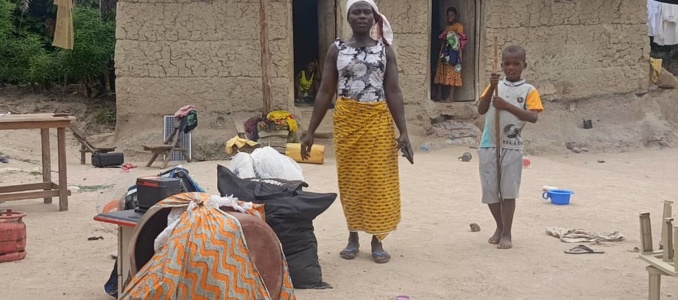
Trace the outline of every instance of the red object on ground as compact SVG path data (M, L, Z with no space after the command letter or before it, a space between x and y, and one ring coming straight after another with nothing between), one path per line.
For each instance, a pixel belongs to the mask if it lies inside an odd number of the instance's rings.
M0 212L0 263L5 262L9 262L23 259L26 255L25 249L26 243L26 226L21 219L27 215L22 212L14 212L10 209L8 209L4 212Z

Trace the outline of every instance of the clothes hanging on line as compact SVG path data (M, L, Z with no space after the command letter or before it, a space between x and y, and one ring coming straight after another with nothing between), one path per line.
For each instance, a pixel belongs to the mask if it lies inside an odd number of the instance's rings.
M661 46L670 45L678 45L678 5L660 2L656 0L648 0L648 16L647 20L648 30L648 35L654 37L653 39L654 43Z

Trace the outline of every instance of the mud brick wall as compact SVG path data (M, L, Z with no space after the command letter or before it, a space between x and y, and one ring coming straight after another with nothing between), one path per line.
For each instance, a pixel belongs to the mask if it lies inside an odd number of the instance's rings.
M406 104L416 104L427 99L429 92L428 77L429 69L429 1L395 0L382 0L377 2L382 13L389 19L394 31L394 48L397 54L400 82Z
M481 69L486 73L481 75L481 83L483 87L488 83L494 55L493 45L494 35L498 38L500 49L511 44L520 44L526 48L528 56L528 68L524 76L537 87L547 100L565 101L621 93L628 93L647 90L649 66L649 46L646 23L646 2L633 0L484 0L481 53Z
M262 88L260 58L259 2L250 0L221 0L209 1L187 0L120 0L117 5L116 57L117 117L116 140L124 150L140 150L136 142L162 141L162 115L172 114L184 104L195 104L199 113L199 127L193 136L194 152L200 152L200 145L211 144L220 146L234 134L230 113L246 111L254 112L262 109ZM272 100L274 108L285 108L293 93L291 77L292 33L288 31L291 13L290 1L269 0L268 15L270 49L272 54Z

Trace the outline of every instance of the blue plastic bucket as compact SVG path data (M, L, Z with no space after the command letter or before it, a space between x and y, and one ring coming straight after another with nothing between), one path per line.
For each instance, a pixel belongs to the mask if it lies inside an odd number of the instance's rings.
M570 196L575 193L573 191L565 190L552 190L550 191L545 191L542 196L545 200L546 200L550 199L552 204L559 205L568 205L570 202Z

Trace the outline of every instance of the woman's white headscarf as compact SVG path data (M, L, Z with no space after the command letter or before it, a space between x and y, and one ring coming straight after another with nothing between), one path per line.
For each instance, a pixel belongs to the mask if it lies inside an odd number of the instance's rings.
M371 35L374 39L379 40L388 44L392 46L394 35L391 26L388 20L384 15L380 13L377 4L372 0L347 0L346 11L346 15L348 16L351 7L355 4L361 2L365 2L369 4L373 8L374 12L380 16L382 24L375 23L371 30ZM381 33L380 30L380 24L381 26Z

